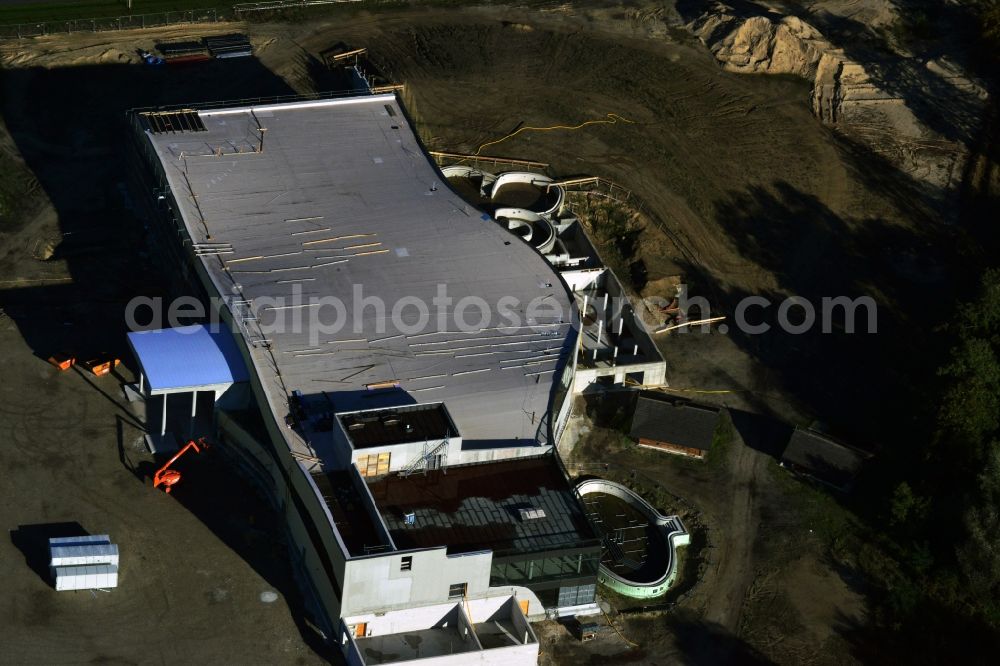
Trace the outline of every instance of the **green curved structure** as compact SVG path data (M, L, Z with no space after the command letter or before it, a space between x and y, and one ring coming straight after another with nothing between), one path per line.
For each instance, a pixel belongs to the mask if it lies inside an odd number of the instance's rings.
M678 516L663 516L656 509L637 494L623 485L603 479L591 479L577 484L576 489L582 498L589 494L601 493L615 497L625 502L645 516L664 538L667 554L667 561L663 573L653 581L643 582L631 580L613 571L602 563L598 575L599 582L617 593L631 598L644 599L654 598L660 596L670 589L676 578L677 572L676 548L690 544L690 536Z

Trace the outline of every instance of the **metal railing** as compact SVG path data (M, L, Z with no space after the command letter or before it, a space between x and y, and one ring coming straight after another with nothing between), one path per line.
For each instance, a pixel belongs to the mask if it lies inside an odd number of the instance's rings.
M241 3L233 5L233 11L239 17L246 13L270 11L275 11L304 8L315 6L363 2L366 0L267 0L259 2Z
M170 11L157 13L128 15L111 17L45 21L40 22L0 25L0 41L68 33L115 31L149 28L184 23L218 22L225 19L216 8L199 10Z

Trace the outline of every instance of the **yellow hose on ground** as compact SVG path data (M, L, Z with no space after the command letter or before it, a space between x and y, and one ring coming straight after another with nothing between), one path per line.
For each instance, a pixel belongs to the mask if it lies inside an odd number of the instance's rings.
M523 132L532 131L577 130L591 125L602 124L609 124L613 125L622 122L629 124L634 124L634 122L619 115L614 113L608 113L605 118L586 121L578 125L572 126L558 125L546 127L530 127L532 126L521 127L507 135L499 139L485 143L479 146L474 155L479 156L483 148L501 143L518 135Z

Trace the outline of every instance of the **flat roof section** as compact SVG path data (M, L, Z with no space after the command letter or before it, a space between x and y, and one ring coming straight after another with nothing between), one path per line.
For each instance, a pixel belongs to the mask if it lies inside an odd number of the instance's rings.
M151 394L166 393L177 391L189 391L196 387L227 385L248 380L248 373L230 332L226 329L213 331L210 327L197 325L128 333L127 338L145 376Z
M380 477L369 482L369 488L398 549L446 546L451 554L489 549L501 554L509 552L533 552L595 545L596 537L575 495L552 456L540 457L453 467L405 476L398 474ZM407 523L406 514L414 514L412 524Z
M197 111L205 130L145 135L161 165L199 261L206 268L215 291L226 297L239 322L240 303L249 303L264 327L283 319L289 324L260 335L253 323L243 334L250 341L268 338L272 354L254 353L255 367L278 412L295 389L307 397L326 390L340 412L411 403L444 402L464 440L503 443L536 441L543 428L556 383L573 350L571 303L566 287L546 259L454 193L422 148L394 95L377 96ZM482 299L494 312L481 326L478 307L465 308L469 330L459 330L453 315L465 298ZM425 322L414 307L399 308L399 317L391 317L395 305L415 301L433 306ZM334 297L345 304L342 318L333 307L311 307L310 299ZM452 301L440 318L434 302L442 287ZM397 382L402 390L382 393L366 390L368 385ZM503 298L514 298L518 305L505 309L516 321L499 316L497 306ZM296 316L307 323L316 315L326 327L292 325ZM341 329L327 333L338 317Z
M325 500L339 534L351 556L359 556L387 550L391 547L381 537L371 517L366 510L366 502L354 486L349 471L337 470L312 475L313 480Z
M457 435L443 405L419 405L351 413L338 415L352 445L356 450L373 447L420 441L440 441Z

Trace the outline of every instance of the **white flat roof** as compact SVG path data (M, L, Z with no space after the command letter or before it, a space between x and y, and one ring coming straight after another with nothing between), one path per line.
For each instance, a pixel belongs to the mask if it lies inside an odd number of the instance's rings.
M555 385L574 347L569 293L555 271L541 255L456 195L421 148L394 95L376 96L198 112L207 131L147 134L163 166L193 243L211 243L227 253L200 255L220 295L254 302L263 325L297 311L307 323L314 306L288 306L296 290L303 298L336 296L346 304L345 325L337 334L316 333L315 327L268 333L274 362L255 352L255 366L276 410L283 409L289 392L298 390L307 397L325 392L338 412L402 403L445 403L465 441L498 442L536 440ZM443 322L432 309L430 320L416 330L407 330L418 318L411 307L401 328L371 307L355 312L354 285L384 301L387 315L401 298L415 298L430 305L442 284L453 301ZM490 321L470 333L457 332L451 314L462 297L481 297L494 309ZM499 317L495 309L501 297L516 299L517 326ZM365 385L396 381L400 389L372 392ZM525 310L533 301L542 307L530 321ZM329 323L340 314L326 306L322 319Z

